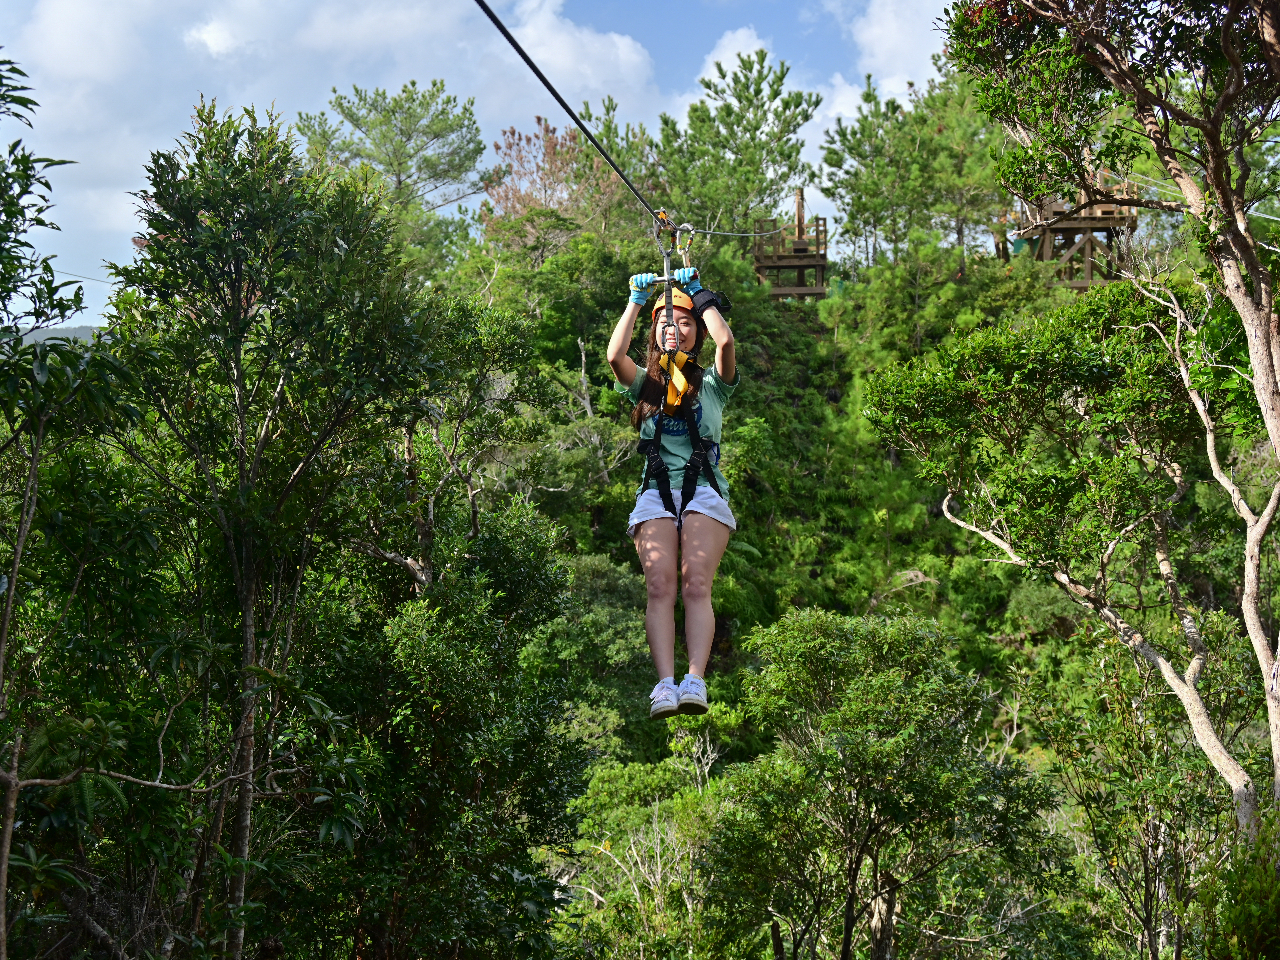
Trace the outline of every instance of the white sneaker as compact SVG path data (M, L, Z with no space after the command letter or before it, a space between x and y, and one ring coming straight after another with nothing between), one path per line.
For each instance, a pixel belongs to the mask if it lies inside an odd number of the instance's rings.
M679 688L678 712L682 714L705 714L709 707L705 682L702 678L687 673Z
M664 679L657 683L650 695L651 704L650 713L651 719L664 719L680 712L680 693L674 683Z

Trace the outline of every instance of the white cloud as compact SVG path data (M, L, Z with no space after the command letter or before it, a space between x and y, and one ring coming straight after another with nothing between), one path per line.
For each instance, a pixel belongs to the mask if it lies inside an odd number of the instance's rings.
M706 57L699 75L705 78L713 78L717 77L716 63L720 63L728 73L737 65L739 54L749 54L761 49L769 50L769 44L759 37L754 26L744 26L724 33Z
M416 44L419 51L431 50L432 34L437 42L451 45L460 41L465 35L464 25L470 11L461 3L381 2L355 4L329 1L314 5L297 31L296 39L304 47L346 60L403 50L410 44Z
M95 0L38 0L17 41L5 51L7 56L13 56L16 47L26 52L24 66L30 74L33 70L55 75L64 80L104 81L119 76L139 53L134 36L135 25L146 13L147 3L120 3L111 17L103 17Z
M837 116L846 117L855 116L862 105L862 97L866 86L861 82L855 84L847 81L841 73L834 73L828 83L819 85L818 90L824 98L816 119L825 125Z
M564 0L521 0L516 9L518 24L511 32L571 105L575 106L584 99L597 100L604 96L621 94L629 100L636 100L636 93L657 92L653 87L654 62L646 48L632 37L614 32L603 33L577 24L561 15ZM520 86L538 83L534 78L527 78ZM512 54L511 59L527 70Z
M846 36L853 41L858 51L858 70L860 74L871 73L878 87L887 95L904 95L909 79L918 82L933 75L932 56L942 50L942 35L931 26L942 14L946 0L822 0L824 9L833 16Z
M231 26L223 21L211 20L201 26L189 29L183 37L189 46L203 46L208 53L215 57L222 57L234 51L242 45L242 41L233 34Z

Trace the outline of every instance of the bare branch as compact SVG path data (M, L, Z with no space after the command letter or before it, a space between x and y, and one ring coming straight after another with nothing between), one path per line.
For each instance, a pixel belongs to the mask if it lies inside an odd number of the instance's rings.
M1009 559L1005 562L1025 567L1030 565L1016 553L1008 542L989 531L985 531L958 518L950 511L950 506L954 493L949 491L943 501L941 507L944 516L952 523L981 537L1006 553Z

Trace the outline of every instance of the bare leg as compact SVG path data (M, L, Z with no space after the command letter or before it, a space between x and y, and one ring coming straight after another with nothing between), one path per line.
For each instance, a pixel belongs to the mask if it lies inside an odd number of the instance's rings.
M689 672L700 677L704 676L712 645L715 625L712 604L712 586L715 574L732 532L728 526L704 514L685 512L681 532L681 596L684 604L686 642L690 664Z
M677 582L678 535L675 520L668 518L655 518L642 523L635 533L635 544L645 577L648 600L645 621L647 639L659 679L674 676L674 651L675 635L674 612Z

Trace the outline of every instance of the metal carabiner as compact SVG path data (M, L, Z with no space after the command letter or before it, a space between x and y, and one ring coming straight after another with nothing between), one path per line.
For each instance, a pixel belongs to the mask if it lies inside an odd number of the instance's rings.
M674 321L674 311L672 293L673 278L672 273L672 256L679 253L685 267L691 266L690 251L697 230L689 223L676 225L664 208L659 208L653 222L654 237L663 258L664 306L663 319L658 336L658 345L674 362L674 354L679 350L679 332ZM668 329L675 329L676 347L667 351L664 347ZM670 235L671 247L664 246L663 233ZM681 243L681 234L685 234L688 239Z
M679 346L679 334L674 321L674 313L672 293L672 256L676 251L678 240L678 229L669 217L664 209L658 209L653 225L655 241L663 258L664 304L663 321L658 332L658 347L668 354L670 361L674 361L674 355ZM668 329L675 329L676 348L669 350L665 348ZM670 248L663 245L662 233L670 233L672 244Z
M675 250L680 254L685 267L691 266L690 251L694 240L696 236L696 230L691 224L685 223L676 228L676 237ZM683 233L687 235L687 239L682 245L679 239L679 235Z

